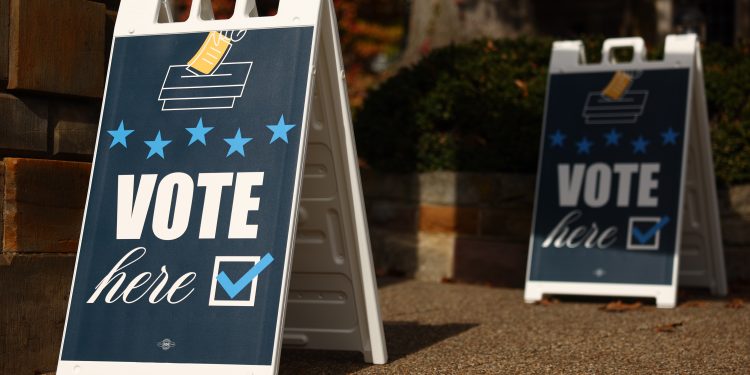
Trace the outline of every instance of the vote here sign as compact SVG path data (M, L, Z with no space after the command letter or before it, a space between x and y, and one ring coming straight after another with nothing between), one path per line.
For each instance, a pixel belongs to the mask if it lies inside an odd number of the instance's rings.
M308 90L313 27L298 27L243 31L224 31L115 38L113 53L66 330L61 357L62 361L86 361L249 365L270 366L280 332L281 300L288 266L295 197L299 181L304 112Z
M665 285L673 284L674 256L676 252L685 156L689 68L633 71L552 74L550 78L542 146L528 280L537 281Z

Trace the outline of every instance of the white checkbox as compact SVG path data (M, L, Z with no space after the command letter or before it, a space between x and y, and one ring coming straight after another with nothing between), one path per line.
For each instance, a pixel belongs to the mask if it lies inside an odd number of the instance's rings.
M217 256L215 258L214 269L212 275L212 281L209 302L209 306L229 306L250 307L254 306L255 302L257 283L257 276L248 287L251 288L249 300L216 300L216 291L219 286L217 278L220 272L220 264L225 263L236 262L257 264L262 259L258 256ZM235 283L237 280L233 280Z
M631 217L629 220L627 240L626 248L629 250L643 250L654 251L659 249L660 238L661 230L658 230L653 237L653 243L649 243L643 244L633 242L633 234L634 224L648 223L652 223L653 226L657 225L663 219L660 217Z

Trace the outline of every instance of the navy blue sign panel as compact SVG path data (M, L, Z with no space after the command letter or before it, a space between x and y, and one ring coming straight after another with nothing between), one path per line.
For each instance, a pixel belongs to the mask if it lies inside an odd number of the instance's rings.
M687 102L690 70L686 68L613 73L608 72L550 75L535 212L529 280L538 281L667 285L673 284L674 260L677 243L681 185L683 178ZM604 90L614 86L619 97L606 96Z
M283 279L290 235L296 178L298 173L313 34L312 26L234 32L122 37L115 40L96 156L61 359L71 361L270 365L278 332Z

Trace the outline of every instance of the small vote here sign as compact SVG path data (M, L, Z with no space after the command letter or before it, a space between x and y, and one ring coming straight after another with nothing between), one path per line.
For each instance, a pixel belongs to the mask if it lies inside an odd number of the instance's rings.
M551 74L550 79L541 157L529 272L529 281L537 281L665 285L672 285L680 208L680 187L683 174L689 68L618 72L595 72L568 74Z

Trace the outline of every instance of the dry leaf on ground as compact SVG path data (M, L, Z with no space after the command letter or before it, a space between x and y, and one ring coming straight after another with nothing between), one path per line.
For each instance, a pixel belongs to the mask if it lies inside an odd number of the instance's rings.
M692 301L688 301L680 305L680 307L695 308L700 308L705 307L707 306L707 302L702 300L694 300Z
M683 325L685 323L681 322L675 322L677 323L672 323L666 324L656 327L656 332L665 333L670 333L675 331L677 327L679 327Z
M609 312L623 312L636 310L642 307L642 303L640 302L628 303L624 303L618 300L619 301L610 302L605 306L600 309Z
M725 306L728 308L738 309L744 307L744 300L740 298L734 298Z
M546 297L541 300L534 303L537 305L546 306L557 304L560 302L558 299L552 298L546 298Z
M456 280L452 278L448 277L444 277L441 279L441 283L448 284L452 284L456 283Z

